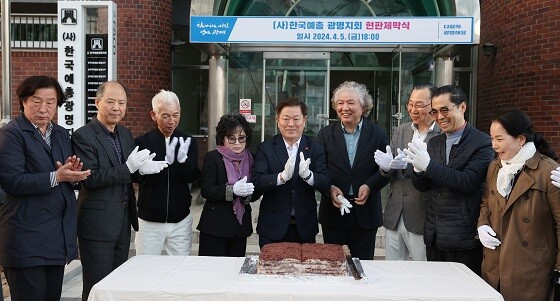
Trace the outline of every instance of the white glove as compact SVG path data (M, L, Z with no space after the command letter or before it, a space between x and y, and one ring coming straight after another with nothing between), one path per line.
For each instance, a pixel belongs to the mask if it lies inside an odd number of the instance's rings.
M409 148L404 150L404 152L407 156L402 159L406 162L411 163L414 167L414 171L419 172L426 171L430 161L430 157L427 151L427 144L418 140L414 140L410 143L408 143Z
M189 137L185 139L183 137L179 137L179 144L180 146L178 150L177 157L177 161L180 163L184 163L188 157L188 152L191 142L191 138Z
M247 183L247 175L240 180L233 184L233 191L235 195L243 197L250 195L254 192L254 185L251 183Z
M175 151L178 141L177 137L173 137L168 145L166 145L166 153L165 160L168 164L172 164L174 162L175 156Z
M140 151L138 151L138 147L137 145L128 157L126 161L126 164L130 172L133 173L137 171L145 160L149 159L150 153L148 149L144 149Z
M352 208L353 207L349 201L342 195L337 195L337 199L340 203L341 201L341 206L340 211L342 217L345 213L350 213L350 208Z
M303 152L300 152L299 172L299 176L303 179L308 178L311 174L311 172L309 168L311 162L310 158L305 159Z
M397 150L398 155L394 157L389 164L389 167L392 169L406 169L408 164L404 159L406 156L406 155L399 147Z
M494 249L501 244L500 239L499 241L496 237L495 238L496 234L494 231L490 226L486 225L481 225L483 226L478 227L478 233L480 241L484 247L491 249Z
M295 168L295 161L296 157L294 154L293 156L289 157L286 163L285 164L284 170L281 173L281 177L284 182L286 182L291 179Z
M139 168L139 173L142 175L156 174L168 167L168 163L165 161L153 161L153 158L157 155L154 153L152 153L147 160L145 160Z
M389 172L391 168L390 168L389 164L393 159L393 155L391 149L389 145L387 145L386 148L386 153L385 153L380 150L376 150L374 154L374 158L376 163L383 171L388 172Z
M557 170L553 170L551 173L552 184L555 186L560 188L560 167L559 167L555 169Z

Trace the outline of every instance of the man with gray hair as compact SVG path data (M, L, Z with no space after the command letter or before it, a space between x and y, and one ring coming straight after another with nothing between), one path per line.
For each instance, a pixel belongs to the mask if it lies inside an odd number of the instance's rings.
M192 216L190 212L191 198L189 184L199 179L200 172L198 165L198 150L196 140L177 129L180 119L180 104L177 95L170 91L162 90L153 97L151 116L158 127L134 139L141 149L147 148L156 153L154 160L165 160L168 164L167 170L158 174L143 176L139 183L138 207L139 229L135 238L136 255L160 255L164 247L168 255L189 255L191 250L192 222Z
M426 247L423 240L424 226L426 215L428 194L421 192L414 188L412 181L414 167L403 160L406 156L403 151L412 140L416 139L426 142L442 131L429 113L431 109L431 98L436 88L431 84L419 84L414 87L410 95L407 108L411 121L397 127L391 140L391 145L387 147L386 152L377 149L374 156L376 162L380 167L380 173L390 179L389 197L384 212L383 225L386 229L386 260L408 260L411 256L413 260L426 260Z
M389 179L379 174L379 166L375 163L373 154L377 149L385 150L389 140L385 130L367 118L373 106L373 101L366 86L352 81L347 81L335 88L331 101L332 106L340 120L321 129L317 137L318 141L323 145L327 159L327 166L331 176L332 183L329 194L322 194L319 212L319 221L322 227L324 242L349 246L352 257L371 260L374 256L375 242L377 229L382 225L381 189L388 183Z

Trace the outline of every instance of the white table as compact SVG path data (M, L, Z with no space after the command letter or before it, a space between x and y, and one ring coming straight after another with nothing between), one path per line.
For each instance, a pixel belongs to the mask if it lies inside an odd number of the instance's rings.
M500 294L465 266L457 263L437 262L388 261L361 261L364 271L368 278L367 283L347 281L323 283L316 281L269 281L260 281L257 274L250 280L238 274L245 258L206 257L196 256L151 256L145 255L133 257L93 287L88 300L97 301L190 300L214 300L218 301L231 300L279 301L290 300L320 301L337 300L440 300L444 301L457 300L503 300Z

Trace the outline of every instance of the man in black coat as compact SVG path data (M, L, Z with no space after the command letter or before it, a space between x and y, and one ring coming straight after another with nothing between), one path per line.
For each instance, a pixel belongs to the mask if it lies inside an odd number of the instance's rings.
M315 190L326 193L330 185L330 179L325 160L324 152L321 145L303 134L307 118L307 105L296 97L292 97L281 101L276 108L276 120L280 134L259 143L252 171L252 179L255 187L255 191L264 193L260 205L257 229L261 248L266 244L276 242L314 243L318 232L317 211L317 203L315 197Z
M176 129L179 124L181 110L179 100L176 94L170 91L162 90L152 98L152 106L151 117L157 124L157 128L138 137L135 140L140 149L148 149L156 154L154 161L165 160L169 166L163 172L144 176L140 179L138 201L139 230L135 237L135 247L137 255L160 255L164 248L169 255L189 256L191 249L192 225L193 219L190 213L191 195L188 184L198 180L200 173L198 165L198 150L196 140L190 136Z
M137 151L131 131L119 123L126 113L127 102L130 95L126 87L116 81L108 81L98 87L95 102L98 113L89 123L75 131L72 137L72 141L75 153L81 158L85 168L91 169L91 175L81 185L78 200L78 226L77 231L82 268L83 284L82 300L87 301L91 287L128 259L131 236L131 227L137 231L138 227L136 200L132 183L138 179L134 176L136 171L147 174L160 172L167 164L151 160L149 150Z
M386 131L366 118L369 114L373 106L373 101L365 85L351 81L347 81L340 85L333 93L331 103L340 120L320 130L317 139L322 144L326 154L328 167L332 181L330 192L322 195L319 212L319 220L321 224L325 243L344 244L348 245L352 256L362 259L373 259L377 229L382 225L382 211L380 190L389 183L389 179L379 174L379 167L374 160L374 154L376 150L385 150L389 140Z
M33 76L24 80L16 90L22 113L0 130L0 184L6 193L6 201L0 208L0 263L3 267L9 285L12 300L60 300L65 264L77 258L78 252L76 241L76 201L73 184L84 179L91 174L89 170L81 171L82 163L73 153L68 131L52 121L57 111L65 99L62 89L56 79L45 76Z
M427 249L427 260L432 261L450 261L464 263L474 272L480 275L482 259L482 247L477 237L477 221L479 216L483 185L488 167L494 156L490 137L466 122L464 115L466 108L466 96L460 88L453 86L441 86L432 95L432 109L430 113L436 120L443 133L432 138L427 145L420 141L409 142L409 148L404 151L407 155L406 161L412 164L414 168L413 186L421 191L428 191L430 195L424 231L424 239Z

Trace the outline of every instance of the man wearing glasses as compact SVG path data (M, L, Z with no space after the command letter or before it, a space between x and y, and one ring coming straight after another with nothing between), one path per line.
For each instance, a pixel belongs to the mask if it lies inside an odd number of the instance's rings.
M152 120L156 122L158 127L140 136L135 139L140 149L148 149L156 153L154 160L163 161L168 164L168 168L160 173L142 176L139 184L138 205L139 229L135 237L135 247L137 255L160 255L164 248L168 255L189 256L191 250L192 227L193 219L190 213L191 195L188 184L198 180L200 173L198 165L198 150L196 140L177 129L180 119L180 104L177 95L170 91L162 90L153 97L151 114Z
M260 205L257 229L259 236L259 244L261 248L268 243L281 242L314 243L318 231L317 208L317 202L315 198L315 189L323 193L328 193L331 182L329 173L327 169L325 154L322 145L307 136L303 135L307 118L307 105L296 97L291 97L280 102L276 108L276 118L279 134L259 144L252 170L252 178L256 191L260 191L264 194Z
M408 260L411 256L413 260L426 260L426 248L423 237L428 195L417 190L412 183L413 167L403 160L405 155L402 150L408 147L408 143L414 140L418 140L426 142L442 131L429 113L431 109L431 97L436 88L431 84L421 84L415 86L411 93L407 107L412 122L405 123L397 127L391 140L391 145L387 146L386 153L379 149L374 153L375 160L380 168L380 174L390 179L390 185L389 198L384 211L383 225L386 229L386 260Z
M482 247L477 237L477 224L482 196L482 187L488 167L495 155L488 135L476 129L465 120L464 114L466 110L466 96L460 88L448 85L437 88L432 97L430 114L435 118L443 133L434 137L427 143L414 139L404 151L407 155L404 160L412 164L414 171L413 184L419 191L429 191L429 198L424 233L428 261L450 261L462 263L480 276L482 257Z

